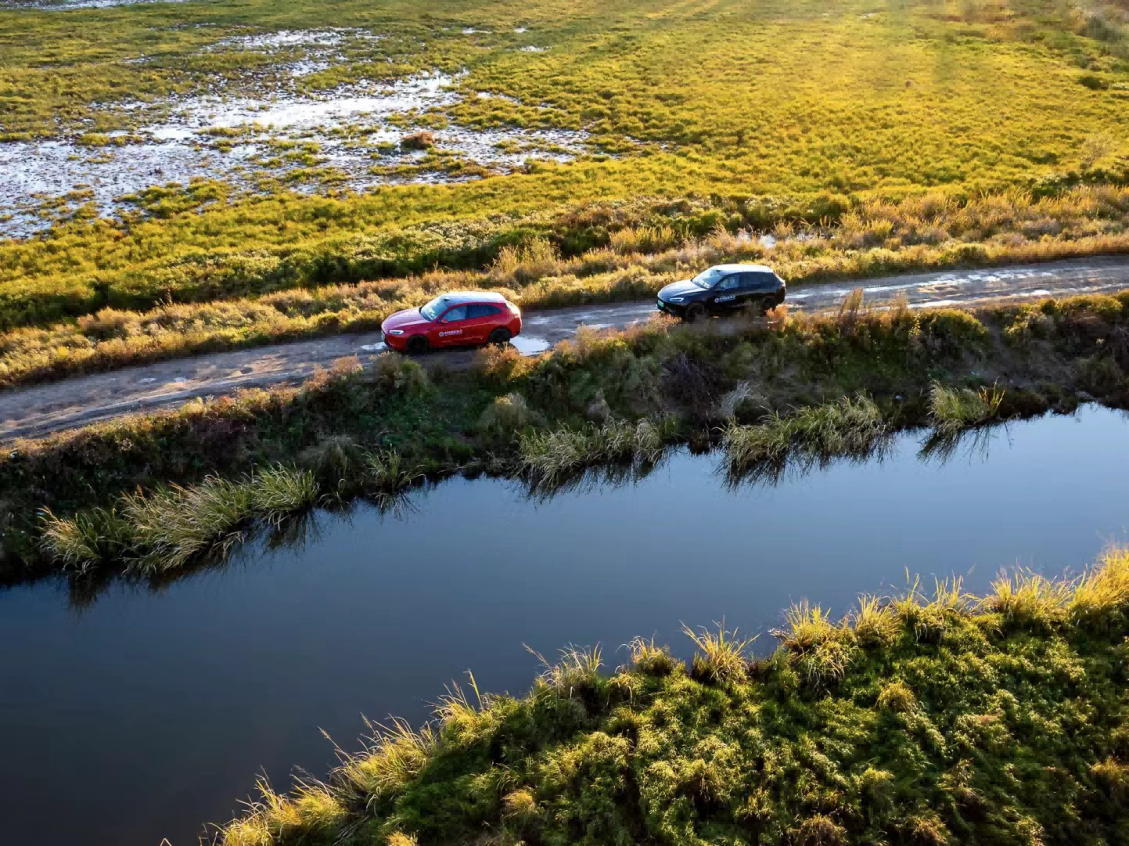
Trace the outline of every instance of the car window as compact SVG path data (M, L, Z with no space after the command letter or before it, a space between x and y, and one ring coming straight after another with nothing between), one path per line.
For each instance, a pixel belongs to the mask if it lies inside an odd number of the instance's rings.
M434 321L442 312L447 303L446 297L441 296L432 300L420 309L421 314L427 321Z
M499 309L495 306L484 304L473 304L468 307L468 318L472 319L490 316L496 314Z
M717 289L721 291L729 291L738 289L740 286L741 274L733 274L726 277L718 284Z
M448 323L467 319L467 305L460 305L462 306L457 306L447 311L443 318L443 323Z
M701 272L690 281L698 287L704 289L710 289L724 272L717 267L711 267L705 271Z
M771 273L761 272L754 275L754 284L757 289L767 291L775 289L776 285L776 277Z

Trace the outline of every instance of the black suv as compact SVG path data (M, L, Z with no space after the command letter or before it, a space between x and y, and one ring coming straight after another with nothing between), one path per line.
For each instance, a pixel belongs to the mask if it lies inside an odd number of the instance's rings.
M786 283L768 267L761 265L728 264L714 266L691 279L673 283L664 287L658 294L658 309L690 322L710 314L718 314L747 307L767 311L783 302L786 295Z

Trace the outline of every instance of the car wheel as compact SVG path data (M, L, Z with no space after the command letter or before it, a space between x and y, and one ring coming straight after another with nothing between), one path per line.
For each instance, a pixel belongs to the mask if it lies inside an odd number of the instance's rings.
M414 355L419 355L428 351L429 345L427 338L421 335L415 335L408 339L406 347L408 353Z
M504 345L508 343L512 336L510 331L506 328L502 327L497 327L489 335L488 343L496 345Z
M689 323L693 323L706 316L706 310L703 304L699 303L693 303L686 308L684 320Z

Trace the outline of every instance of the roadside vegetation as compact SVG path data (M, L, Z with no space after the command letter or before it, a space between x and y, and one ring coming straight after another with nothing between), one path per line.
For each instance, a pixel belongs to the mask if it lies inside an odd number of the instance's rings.
M800 469L838 458L864 458L883 448L892 432L925 428L932 449L944 449L963 433L1009 418L1074 408L1087 400L1129 409L1129 293L963 311L954 309L867 308L860 293L849 297L838 314L814 315L786 313L684 326L659 318L622 332L585 330L542 357L526 358L511 349L486 349L470 370L453 373L392 354L343 361L298 387L261 390L13 445L0 459L5 570L11 577L62 571L145 572L146 563L166 555L174 568L188 562L191 552L211 554L253 527L309 508L364 497L386 503L414 482L456 472L488 472L520 477L544 491L568 483L595 466L644 473L672 444L724 448L732 482L770 482L791 467ZM268 472L277 481L300 478L290 509L281 495L264 506L256 491ZM181 525L192 526L183 543L164 539ZM158 515L148 524L127 515L150 508Z
M361 752L342 754L341 765L323 781L307 776L287 795L265 784L251 810L215 833L218 846L286 846L290 844L633 844L772 843L776 844L917 843L1107 844L1124 841L1129 831L1125 790L1129 773L1129 719L1123 694L1129 615L1129 551L1113 548L1080 578L1055 581L1020 572L1001 576L986 597L969 596L955 583L939 584L931 597L914 585L898 596L861 598L857 609L840 621L805 603L790 608L773 654L753 659L749 641L726 631L687 630L698 650L689 666L652 641L637 639L627 646L621 667L605 666L601 650L568 649L550 663L525 697L480 694L471 676L469 690L454 684L438 701L432 721L417 731L403 722L374 727Z
M850 206L817 209L833 215L790 218L804 210L784 209L777 218L741 203L596 205L457 234L464 241L442 246L447 233L427 230L399 235L425 251L416 262L481 265L481 269L445 270L345 284L322 285L324 279L360 279L396 269L371 256L375 246L362 240L321 251L221 257L128 273L121 283L101 282L59 299L38 289L23 300L16 285L0 285L0 323L16 326L26 317L75 313L77 317L45 326L14 328L0 335L0 388L174 357L348 331L375 331L390 312L419 305L443 290L495 288L527 310L647 298L669 283L721 261L767 262L794 286L809 282L1129 252L1129 188L1085 187L1038 200L1023 192L983 196L961 202L937 193L894 202L871 200ZM142 312L122 308L134 303L153 307Z

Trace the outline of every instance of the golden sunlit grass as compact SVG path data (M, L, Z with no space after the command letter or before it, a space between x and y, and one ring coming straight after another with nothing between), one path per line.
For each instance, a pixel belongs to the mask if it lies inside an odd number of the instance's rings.
M1112 188L1082 188L1063 196L1035 201L1028 195L985 196L960 205L933 194L896 203L868 201L838 223L811 227L802 236L768 246L719 227L700 237L686 233L673 247L653 238L653 228L631 226L647 204L621 211L627 228L610 232L621 241L642 231L641 243L658 251L619 253L599 246L565 258L544 235L533 236L522 246L505 245L489 267L478 270L432 270L406 278L375 279L354 284L324 284L318 268L334 263L345 278L382 271L379 265L366 270L372 252L385 250L362 237L340 248L358 256L331 259L319 252L286 249L285 255L230 256L230 268L210 257L205 261L160 258L171 267L136 272L136 282L107 283L111 303L153 305L143 310L106 306L101 286L88 287L105 269L82 274L84 290L62 296L43 278L26 287L14 277L5 282L0 262L0 323L35 323L0 334L0 386L198 353L349 331L374 331L391 312L421 304L442 290L493 287L526 309L648 298L668 283L725 260L768 262L794 287L803 282L1016 261L1036 261L1129 250L1129 190ZM560 239L560 228L581 225L564 214L512 222L515 232L546 227ZM575 211L586 231L600 232L601 210ZM874 226L889 234L868 246L855 243ZM502 235L492 229L478 249L487 253ZM468 237L443 230L438 237L454 239L450 251ZM941 240L922 235L929 226L941 226ZM858 309L845 302L841 318L848 322ZM79 314L75 321L57 322L63 312ZM27 255L41 262L42 250ZM389 239L418 240L405 234Z
M1085 573L1076 584L1069 605L1069 612L1080 621L1097 620L1107 616L1113 610L1125 607L1129 602L1129 550L1122 547L1113 547L1104 553L1098 565Z
M364 755L348 756L336 774L346 791L356 795L371 804L394 796L418 775L429 759L438 739L429 725L416 732L406 722L396 719L386 726L370 724L369 749Z

